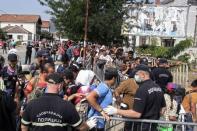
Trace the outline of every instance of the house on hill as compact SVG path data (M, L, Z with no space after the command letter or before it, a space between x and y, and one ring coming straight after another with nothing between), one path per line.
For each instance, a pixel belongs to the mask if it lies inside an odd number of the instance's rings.
M38 15L28 15L10 14L1 14L0 17L0 28L1 28L5 31L6 31L10 39L14 39L15 41L19 41L38 40L40 36L42 21L40 16Z

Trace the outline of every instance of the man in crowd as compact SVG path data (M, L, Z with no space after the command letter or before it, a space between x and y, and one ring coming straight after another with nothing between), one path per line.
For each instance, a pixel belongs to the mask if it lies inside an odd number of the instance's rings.
M88 117L97 116L102 116L107 119L109 120L109 116L102 110L107 107L107 106L112 104L112 92L110 88L114 85L116 80L118 76L118 74L117 69L110 67L105 70L104 76L105 81L99 84L98 87L87 96L87 99L92 108L90 110L88 114ZM94 130L100 131L104 131L104 128L105 124L104 120L98 120L97 127L98 128Z
M32 50L33 46L29 41L26 48L26 55L25 60L25 64L28 64L26 63L30 64L31 62Z
M17 78L18 80L17 76L18 75L17 72L18 74L17 70L18 72L17 68L18 70L17 66L18 67L17 65L18 59L16 54L9 54L8 57L8 65L3 68L1 73L3 81L4 81L5 88L5 92L13 98L15 97L17 89Z
M116 88L114 93L116 100L117 104L121 106L122 109L133 109L134 97L135 94L137 89L138 89L138 85L137 84L133 78L129 78L131 79L128 79L120 83L120 85ZM129 131L131 129L132 123L128 122L126 122L125 125L124 129L125 131ZM123 97L122 98L119 96L123 95Z
M197 122L197 116L196 116L197 114L195 110L196 110L197 106L197 79L195 80L191 83L191 88L188 92L186 96L184 98L182 104L183 107L187 114L188 113L192 113L193 122Z
M27 106L22 117L22 126L21 124L22 131L28 131L28 130L31 125L32 130L35 131L41 131L45 130L50 131L64 131L68 129L68 126L71 126L77 129L82 131L87 130L95 126L96 124L96 120L94 119L90 119L87 123L83 122L81 118L79 116L74 106L69 102L64 100L58 95L61 91L63 87L63 83L64 79L58 74L57 73L53 73L48 76L47 81L47 85L46 94L37 99L30 101Z
M3 55L4 53L7 54L7 42L5 40L3 43L3 48L2 46L3 51Z
M173 81L173 77L170 71L167 70L169 69L165 69L168 67L168 61L166 59L162 58L159 59L158 67L152 70L152 72L153 78L156 83L157 84L161 87L164 92L166 89L166 87L168 83Z
M107 106L109 107L104 109L106 113L110 115L117 114L127 117L133 118L148 119L158 120L160 118L160 114L163 112L165 105L165 101L163 93L160 87L156 84L150 79L150 70L147 66L143 65L140 65L136 67L137 73L136 71L135 78L136 82L139 83L139 87L136 93L134 98L134 102L133 109L125 110L117 109L111 106ZM151 128L151 131L155 131L157 130L157 126L153 124L152 125L144 123L143 124L137 123L135 123L134 126L136 130L134 131L149 131Z
M40 68L42 64L44 59L43 60L43 56L44 52L41 50L40 50L36 53L36 57L35 60L30 66L30 71L32 76L34 76L38 74L39 72L38 71Z

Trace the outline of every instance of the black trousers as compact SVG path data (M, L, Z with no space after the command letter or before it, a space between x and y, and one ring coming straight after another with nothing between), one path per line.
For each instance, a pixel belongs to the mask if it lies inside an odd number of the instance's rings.
M31 54L26 54L25 60L25 64L28 64L26 63L31 64Z

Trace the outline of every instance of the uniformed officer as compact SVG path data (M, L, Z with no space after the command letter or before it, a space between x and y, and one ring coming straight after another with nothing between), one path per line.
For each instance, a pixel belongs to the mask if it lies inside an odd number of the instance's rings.
M79 130L87 130L96 126L96 120L92 119L87 121L86 123L82 121L74 106L69 102L62 99L59 95L59 94L63 89L63 83L64 79L57 73L52 73L54 74L50 74L47 78L47 86L46 93L42 96L37 99L30 101L27 106L23 114L22 119L22 127L21 125L22 131L27 131L30 126L32 130L33 131L44 131L42 130L51 131L63 131L67 130L68 126L71 126Z
M145 65L138 65L136 68L137 71L134 78L135 78L136 82L138 82L139 86L136 93L134 97L134 102L133 109L125 110L118 109L111 106L109 106L103 110L108 113L110 115L116 114L121 115L125 117L137 118L144 119L149 119L158 120L160 117L160 113L163 112L165 105L165 101L163 93L161 88L150 79L150 68ZM136 130L137 131L155 131L157 130L157 126L153 124L146 123L140 124L142 123L135 123L134 126Z
M157 84L161 87L164 92L166 88L166 87L168 83L173 81L173 77L170 71L169 72L167 68L168 66L168 61L166 59L162 58L159 59L158 67L152 70L152 72L153 78L156 83Z

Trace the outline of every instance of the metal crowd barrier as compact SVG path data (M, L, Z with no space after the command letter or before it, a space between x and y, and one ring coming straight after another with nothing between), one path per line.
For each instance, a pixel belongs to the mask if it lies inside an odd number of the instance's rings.
M197 123L180 122L174 121L167 121L157 120L139 119L131 119L119 117L111 117L110 121L108 122L106 122L105 131L124 131L124 123L126 122L130 122L131 126L129 127L131 127L129 131L197 131ZM97 119L104 119L103 117L99 116L98 116L94 118L96 118Z
M189 83L188 79L189 81L189 68L188 64L184 63L186 64L182 63L184 64L177 65L179 66L171 67L170 70L173 76L173 82L174 82L181 85L185 88L187 88L189 84L188 81Z

